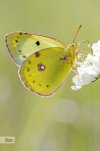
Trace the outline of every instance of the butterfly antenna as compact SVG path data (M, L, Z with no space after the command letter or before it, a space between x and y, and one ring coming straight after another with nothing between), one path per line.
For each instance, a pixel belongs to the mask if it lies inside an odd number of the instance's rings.
M78 29L74 37L73 42L74 43L77 36L82 26L82 23L78 28Z

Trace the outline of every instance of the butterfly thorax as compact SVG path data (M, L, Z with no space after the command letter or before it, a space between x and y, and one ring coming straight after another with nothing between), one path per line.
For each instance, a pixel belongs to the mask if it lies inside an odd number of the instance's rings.
M66 48L66 55L61 58L63 60L67 61L69 63L74 64L77 52L78 48L78 44L76 43L73 43L69 44Z
M66 48L67 50L71 52L75 55L79 46L79 44L77 43L73 43L69 44Z

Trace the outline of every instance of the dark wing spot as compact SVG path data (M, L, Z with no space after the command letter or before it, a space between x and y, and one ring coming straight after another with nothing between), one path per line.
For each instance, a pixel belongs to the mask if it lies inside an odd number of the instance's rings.
M18 52L23 52L20 50L18 50Z
M38 85L41 86L41 84Z
M29 33L24 33L26 35Z
M38 41L36 41L36 45L39 46L40 44L40 42Z
M33 80L33 83L35 83L35 80Z
M23 58L26 58L26 56L23 56Z
M16 44L18 41L19 40L15 40Z
M20 32L19 35L22 35L24 33Z
M27 68L27 72L31 71L29 70L31 69Z
M40 53L39 52L35 52L35 56L38 57L40 56Z
M45 70L46 66L45 68L45 65L44 65L40 63L41 64L36 65L38 66L38 70L41 71Z
M46 87L49 87L49 85L46 85Z
M64 56L63 56L59 59L61 60L68 61L68 57L66 55Z
M28 63L31 64L31 61L29 59Z

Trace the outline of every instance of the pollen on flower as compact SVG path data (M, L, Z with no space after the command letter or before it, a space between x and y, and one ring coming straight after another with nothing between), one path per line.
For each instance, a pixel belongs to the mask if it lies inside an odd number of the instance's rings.
M71 86L71 89L74 90L78 90L82 88L83 86L88 84L98 79L99 77L100 79L100 40L96 43L95 43L91 46L92 50L92 54L88 54L84 60L79 62L79 61L76 60L76 67L77 73L73 78L72 80L74 84L74 86Z

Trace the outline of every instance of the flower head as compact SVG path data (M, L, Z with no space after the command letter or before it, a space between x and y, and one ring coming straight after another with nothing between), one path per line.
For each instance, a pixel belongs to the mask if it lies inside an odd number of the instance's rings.
M86 58L85 58L83 62L80 62L76 60L76 64L77 68L76 67L77 73L73 78L72 80L74 84L75 85L70 88L74 90L78 90L80 89L85 85L86 85L92 82L93 81L94 81L100 77L100 39L98 42L93 44L91 47L93 52L91 53L93 54L88 54Z

